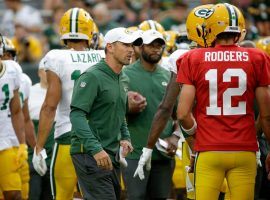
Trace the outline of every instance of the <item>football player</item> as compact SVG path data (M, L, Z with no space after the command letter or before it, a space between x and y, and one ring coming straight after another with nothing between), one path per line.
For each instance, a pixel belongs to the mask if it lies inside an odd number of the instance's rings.
M75 171L69 151L71 139L70 137L71 125L69 117L72 92L75 80L87 69L99 61L104 55L104 51L92 50L89 49L93 34L93 20L89 14L85 10L78 8L73 8L65 12L60 22L60 31L61 39L65 44L68 49L62 50L51 50L46 54L44 66L46 71L48 86L46 96L40 112L39 125L37 144L34 151L33 160L34 167L40 175L44 175L47 169L45 161L46 155L44 147L54 121L54 116L56 121L54 134L55 140L55 144L50 169L52 193L55 199L60 200L72 199L77 180Z
M31 80L26 74L22 73L22 68L18 65L14 65L20 73L20 86L19 91L22 109L24 117L25 128L26 140L29 145L33 148L34 148L36 142L35 140L35 136L33 123L30 117L29 112L28 105L28 101L30 93L30 88L32 84ZM22 164L22 165L19 170L22 184L22 199L28 199L29 187L29 166L27 161L27 157L25 157L25 159ZM12 42L9 38L5 37L3 37L3 56L1 56L2 60L16 60L16 50ZM11 140L15 151L16 152L18 151L19 143L12 125L12 121L8 117L6 123L10 127L9 131Z
M177 60L178 71L177 80L181 85L182 89L180 94L178 108L178 116L183 130L189 135L196 135L194 150L196 151L195 178L195 191L197 200L214 200L218 199L219 191L225 177L226 177L230 191L230 200L243 199L249 200L254 199L254 187L256 172L256 157L255 153L258 149L255 126L253 105L255 96L258 103L260 112L260 119L262 123L262 127L269 142L270 140L270 124L269 120L270 114L270 92L268 86L270 83L270 58L265 53L253 48L243 48L238 46L237 42L241 40L245 33L245 21L243 16L238 7L225 3L223 4L217 4L212 8L212 12L205 19L205 27L203 36L207 44L209 44L214 47L195 49L190 51L183 57ZM196 100L194 115L195 115L196 121L192 114L192 108Z
M154 20L146 20L142 22L138 25L138 28L143 31L149 30L152 29L157 31L161 33L162 34L166 33L165 32L165 30L161 24Z
M174 104L176 103L176 99L179 94L180 90L179 84L175 82L178 69L176 65L176 60L184 55L189 50L178 49L170 55L169 60L171 75L171 79L169 83L164 97L157 111L153 120L148 139L147 148L151 149L154 147L157 140L160 134L165 127L167 121L171 115L173 108ZM202 27L204 22L204 18L207 13L211 13L212 4L205 5L199 6L190 11L186 22L188 40L189 39L194 42L196 47L204 47L205 42L201 34L198 33L198 29ZM189 147L193 147L193 138L189 136L183 146L183 159L184 167L189 164L191 155ZM187 195L189 199L195 199L194 188L187 184L186 187L187 191ZM143 165L148 160L147 156L151 157L151 154L146 155L142 154ZM193 173L189 173L187 178L190 178L192 185L193 183ZM221 186L221 192L224 193L226 192L226 182L222 188ZM180 138L179 132L175 132L176 136ZM173 147L168 147L169 152L172 148ZM182 170L186 171L185 169ZM220 195L223 196L223 194Z
M0 188L2 192L3 190L4 199L9 200L17 199L21 199L21 190L22 186L20 176L18 169L22 166L22 163L26 160L27 156L27 147L25 142L24 120L20 102L19 88L20 86L20 72L16 69L20 68L16 62L8 60L4 61L0 60L0 126L0 161L1 165L0 174ZM10 128L9 123L5 123L8 118L10 118L17 137L16 139L19 141L19 145L18 151L15 152L13 148L13 140L10 133ZM1 35L0 53L1 57L3 54L3 38Z

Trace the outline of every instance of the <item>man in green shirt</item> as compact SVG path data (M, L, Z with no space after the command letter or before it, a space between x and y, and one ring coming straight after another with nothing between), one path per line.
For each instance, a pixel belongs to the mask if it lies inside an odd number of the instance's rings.
M108 31L104 38L106 45L105 49L106 57L94 66L81 75L75 84L72 97L70 118L72 125L71 154L82 192L84 198L92 200L101 199L111 200L120 199L120 191L121 191L119 179L120 175L119 162L117 161L119 144L123 147L123 157L133 149L130 142L130 136L127 127L125 117L127 105L127 91L126 78L121 72L123 65L128 65L134 52L132 44L141 43L141 38L133 33L124 28L120 27Z
M168 199L171 187L174 161L173 157L161 153L155 148L153 151L151 164L148 165L148 170L142 178L139 174L139 177L132 178L138 174L136 170L141 153L146 148L143 148L146 144L153 117L163 97L170 75L169 71L161 67L158 63L160 61L165 45L165 41L161 33L155 30L147 30L142 34L143 42L140 57L136 62L128 66L123 70L129 79L129 90L132 91L137 92L146 98L147 104L144 109L137 113L130 113L128 116L128 126L130 133L132 142L134 149L133 153L127 156L128 167L123 170L123 175L127 191L128 199L135 200L143 200L148 197L151 199ZM174 152L177 147L178 137L172 134L177 126L173 127L173 119L171 118L168 122L165 129L162 133L161 138L166 140L171 147L172 141L174 144ZM170 152L174 155L175 153ZM151 170L149 169L151 165Z

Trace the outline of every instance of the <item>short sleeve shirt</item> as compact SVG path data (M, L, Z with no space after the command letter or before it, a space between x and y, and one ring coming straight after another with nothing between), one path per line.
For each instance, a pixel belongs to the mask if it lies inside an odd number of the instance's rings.
M195 148L197 151L220 150L244 150L257 151L257 146L254 121L254 108L255 89L259 86L266 86L270 84L270 60L268 56L262 52L256 49L244 48L233 45L231 46L217 46L214 48L207 48L191 50L188 54L177 61L178 73L177 82L190 85L194 85L196 89L196 113L194 113L198 124L196 135L196 141Z

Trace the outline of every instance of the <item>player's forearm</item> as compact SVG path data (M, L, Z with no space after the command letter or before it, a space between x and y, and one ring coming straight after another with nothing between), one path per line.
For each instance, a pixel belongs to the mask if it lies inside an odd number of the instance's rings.
M188 145L192 152L194 152L194 148L195 138L192 136L185 138L186 141Z
M270 144L270 116L260 116L261 120L259 121L261 121L261 125L264 133L269 144Z
M41 108L40 117L38 130L37 143L36 141L37 152L41 151L43 148L50 133L54 120L56 111L56 107L52 107L46 104L46 102L45 101Z
M25 129L24 118L20 103L20 100L18 88L17 90L14 90L14 95L10 103L10 108L12 124L16 135L19 142L21 144L25 143Z
M17 112L11 114L11 117L14 130L18 140L20 144L26 143L25 142L25 126L23 122L24 122L24 117L22 112L20 108Z
M155 145L160 135L164 129L171 115L172 111L172 108L171 110L167 108L161 107L160 107L156 113L153 119L150 131L149 138L148 136L147 148L151 148L150 149L154 148Z
M33 148L35 147L36 143L36 136L34 126L29 113L28 100L27 98L24 102L22 111L23 111L25 126L25 135L27 144L31 146Z
M32 120L29 120L25 121L25 131L27 144L29 144L33 149L36 145L36 140L34 126Z

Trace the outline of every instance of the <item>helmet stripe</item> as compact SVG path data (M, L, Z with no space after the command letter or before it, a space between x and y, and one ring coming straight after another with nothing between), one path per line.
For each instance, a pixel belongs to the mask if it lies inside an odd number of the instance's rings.
M230 19L230 26L238 26L238 16L236 11L232 5L225 3L227 9L229 13Z
M225 6L228 12L229 18L229 26L232 26L232 16L231 11L227 3L224 3Z
M74 10L73 8L70 13L69 20L70 21L69 24L69 32L73 31L72 30L72 14Z
M74 31L78 32L78 23L79 19L78 21L79 17L79 13L81 12L77 11L76 16L76 30Z
M78 8L74 8L72 11L71 16L71 31L72 33L77 32L78 26L77 28L78 24L78 16L79 10Z
M238 21L238 15L237 11L233 6L234 13L235 11L236 22L236 26L239 26Z
M150 29L152 29L157 30L157 29L153 20L148 20L149 25Z

